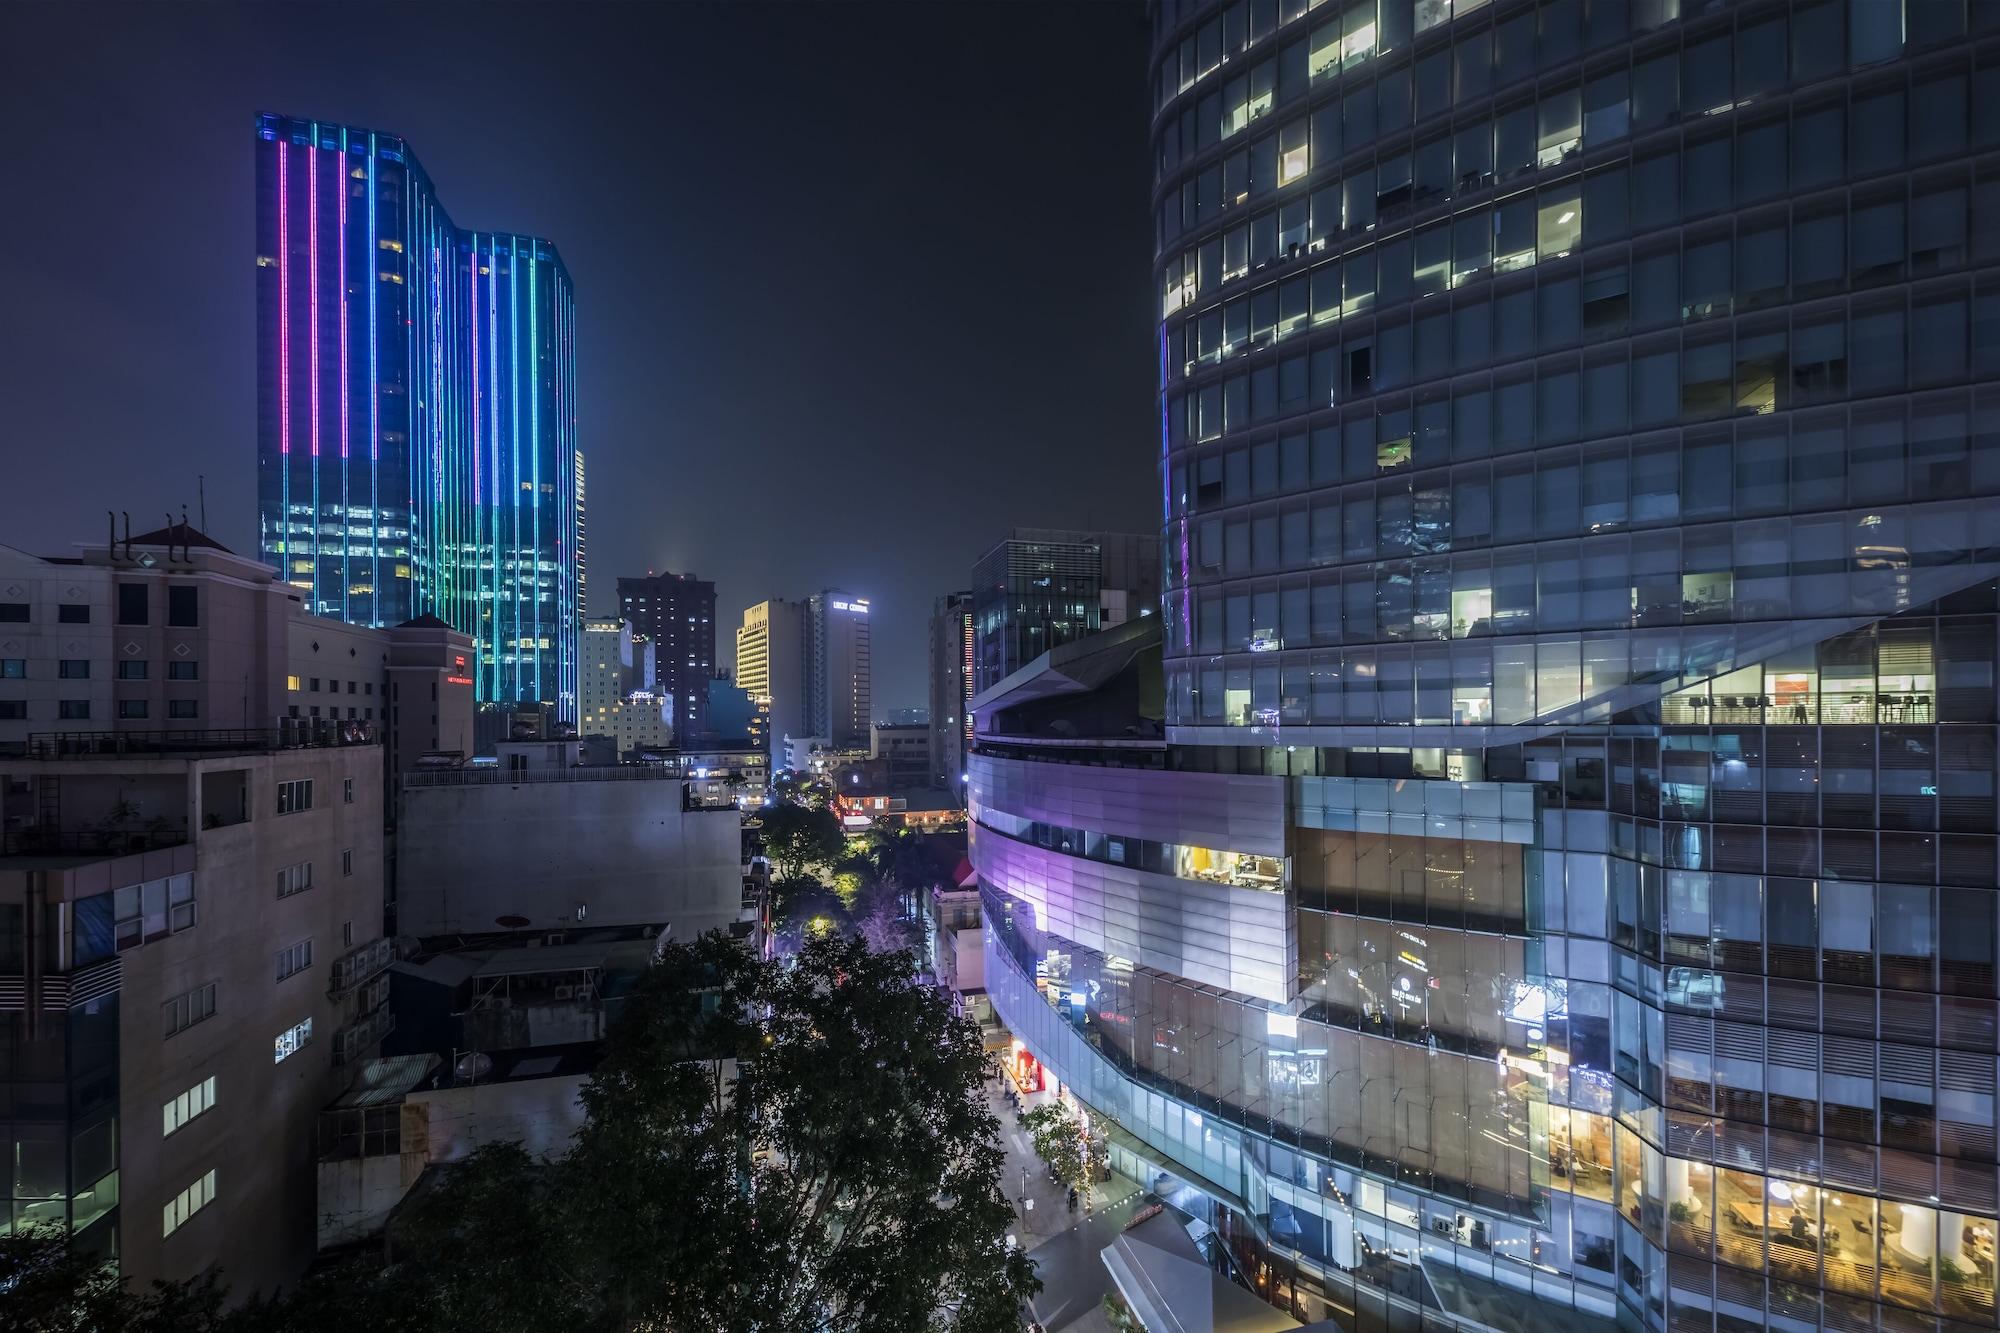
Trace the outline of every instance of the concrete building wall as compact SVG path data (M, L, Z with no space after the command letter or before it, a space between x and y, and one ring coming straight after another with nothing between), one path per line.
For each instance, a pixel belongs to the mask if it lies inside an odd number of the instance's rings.
M158 545L132 548L87 547L74 559L52 560L0 546L0 659L24 662L20 675L0 677L0 746L19 750L31 734L269 727L280 710L273 694L291 602L270 580L269 568L215 548ZM169 625L169 587L194 587L196 594L195 624ZM144 620L121 613L120 584L145 588Z
M741 913L741 854L738 817L734 809L683 809L683 782L638 770L609 769L588 780L577 775L519 783L460 780L461 774L417 775L406 779L400 795L400 928L419 936L494 929L501 917L522 917L533 927L670 922L676 939L733 923Z
M33 894L58 902L65 935L36 962L45 988L62 974L116 977L107 995L86 1005L91 1014L115 1013L120 1272L141 1286L155 1278L186 1279L218 1265L240 1295L296 1280L314 1251L313 1117L351 1072L334 1059L340 1030L360 1017L361 993L329 995L329 972L342 954L379 938L382 896L381 756L377 745L183 757L0 761L0 783L27 783L62 823L85 820L106 802L141 796L144 811L189 832L190 845L87 862L56 880L0 872L0 904ZM128 898L148 913L104 963L74 966L87 936L100 938ZM214 1198L166 1235L162 1209L213 1170ZM213 1105L168 1134L163 1107L213 1077ZM161 878L192 886L192 918L149 916ZM177 1031L168 1031L172 1001L213 985L212 1014ZM311 808L279 815L279 783L311 781ZM310 1021L310 1036L281 1062L275 1058L279 1035ZM310 864L310 887L279 896L283 869ZM280 977L280 952L310 942L310 962ZM88 1097L72 1078L70 1098Z
M428 1127L429 1161L457 1162L485 1143L516 1142L532 1156L545 1160L565 1155L586 1115L579 1095L588 1076L574 1075L444 1088L413 1093L410 1102L423 1108Z

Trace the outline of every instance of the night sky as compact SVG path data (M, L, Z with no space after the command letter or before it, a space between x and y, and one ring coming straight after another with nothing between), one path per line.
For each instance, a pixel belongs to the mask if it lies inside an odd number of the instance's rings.
M718 582L718 642L727 660L743 606L836 585L873 597L876 712L925 703L925 626L933 596L968 584L971 561L1010 525L1156 528L1145 19L1139 3L932 3L284 6L0 4L0 180L0 403L0 542L49 555L102 536L106 507L150 525L207 489L208 531L238 552L255 553L253 114L262 109L370 128L406 137L458 225L544 235L556 242L576 286L592 610L613 611L618 574L690 570Z

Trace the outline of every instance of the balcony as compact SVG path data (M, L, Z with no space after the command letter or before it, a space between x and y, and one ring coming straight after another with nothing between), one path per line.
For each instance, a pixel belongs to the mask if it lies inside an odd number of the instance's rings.
M321 719L282 719L279 726L271 728L180 730L87 731L31 734L26 742L25 757L31 759L181 757L220 754L257 754L286 749L323 748L378 744L380 739L372 722Z
M0 833L0 857L30 857L72 860L122 857L183 846L190 840L186 827L173 825L149 826L141 828L98 827L68 830L39 826L29 826Z

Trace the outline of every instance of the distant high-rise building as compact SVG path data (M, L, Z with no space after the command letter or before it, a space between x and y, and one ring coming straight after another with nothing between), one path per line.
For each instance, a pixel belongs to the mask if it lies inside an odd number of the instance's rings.
M725 675L712 678L708 683L708 730L698 739L700 743L723 745L740 745L753 740L755 706L747 690Z
M770 599L747 608L736 636L736 682L749 694L755 709L751 724L753 738L763 744L771 758L771 769L774 773L785 766L785 737L807 735L805 704L806 659L805 602Z
M965 757L972 733L970 702L973 692L975 642L972 593L962 590L935 599L929 633L929 704L930 764L934 781L948 791L962 794Z
M806 599L807 698L805 723L809 734L826 738L835 749L864 748L869 744L872 720L872 679L868 601L839 590L827 590Z
M1147 614L1159 603L1159 539L1144 535L1017 528L980 558L974 568L972 598L975 633L974 692L984 690L1050 649L1105 628L1107 599L1116 624L1134 607Z
M570 280L553 243L529 236L462 230L446 214L429 179L403 140L372 131L266 114L256 122L260 552L318 615L385 627L428 613L475 637L481 702L549 701L564 718L575 717L580 603L580 459L576 445L574 300Z
M682 737L702 736L707 730L708 685L716 667L715 586L697 576L664 573L618 579L619 608L638 638L653 645L656 676L647 686L654 694L671 695L675 702L675 732Z

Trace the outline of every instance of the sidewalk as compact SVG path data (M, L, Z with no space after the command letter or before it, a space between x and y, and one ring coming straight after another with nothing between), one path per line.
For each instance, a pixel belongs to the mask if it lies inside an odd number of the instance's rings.
M1067 1210L1066 1191L1051 1180L1027 1133L1017 1125L1014 1111L999 1093L997 1084L989 1083L987 1097L1001 1128L1000 1139L1007 1159L1002 1178L1003 1190L1014 1204L1017 1222L1013 1235L1035 1264L1045 1289L1032 1303L1034 1314L1050 1333L1110 1333L1101 1309L1101 1299L1114 1285L1100 1257L1138 1207L1141 1186L1119 1174L1092 1189L1093 1216L1086 1222L1081 1207L1073 1214ZM1029 1108L1043 1098L1032 1096L1021 1100ZM1033 1208L1024 1207L1024 1198L1033 1201ZM1023 1169L1028 1187L1023 1195Z

